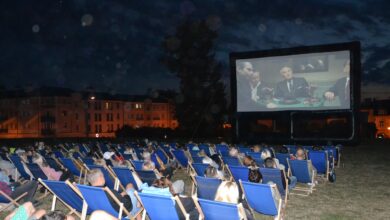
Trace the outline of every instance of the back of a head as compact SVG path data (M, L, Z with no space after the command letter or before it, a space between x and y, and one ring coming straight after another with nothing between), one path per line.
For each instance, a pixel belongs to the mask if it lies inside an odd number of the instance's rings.
M261 182L262 178L262 176L258 168L254 168L256 169L249 169L248 181L249 180L251 182L257 183Z
M229 149L229 155L232 157L237 157L238 156L238 152L237 148L233 147Z
M42 220L66 220L67 218L67 216L61 211L52 211L39 218Z
M318 146L313 146L312 150L315 151L319 151L324 150L322 146L320 146L316 145Z
M261 153L261 159L265 160L267 158L272 157L272 155L269 149L263 149L263 151Z
M247 167L255 165L255 161L254 160L251 156L247 155L246 155L243 160L243 165Z
M223 181L218 188L216 193L215 200L216 201L231 203L237 204L239 200L239 192L238 185L233 181Z
M101 179L99 178L104 178L104 176L101 170L99 169L92 169L92 170L88 172L87 177L87 181L93 186L97 185L95 184Z
M275 168L275 163L273 159L274 158L269 157L265 159L264 162L264 166L267 168Z
M151 161L145 161L143 164L142 169L145 170L154 170L155 168L155 166L153 162Z
M219 178L218 171L218 169L210 165L206 168L204 175L205 174L206 177L213 178Z

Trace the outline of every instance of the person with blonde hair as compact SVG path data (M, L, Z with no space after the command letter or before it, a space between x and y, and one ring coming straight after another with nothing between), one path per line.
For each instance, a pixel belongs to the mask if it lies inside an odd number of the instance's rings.
M224 202L233 203L237 204L239 201L239 191L238 186L235 182L231 181L223 181L218 188L216 193L215 200L216 201Z
M232 181L223 181L220 185L217 190L216 195L214 200L216 201L230 203L237 204L238 206L239 213L240 219L242 218L251 220L254 219L251 213L246 206L245 208L241 202L240 204L240 194L238 186L236 182Z

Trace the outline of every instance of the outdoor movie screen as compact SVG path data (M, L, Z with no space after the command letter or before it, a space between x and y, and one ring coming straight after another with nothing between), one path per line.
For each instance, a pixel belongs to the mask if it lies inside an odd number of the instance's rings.
M351 94L350 87L350 50L343 51L311 53L295 55L240 59L235 60L236 74L237 108L237 112L262 112L277 111L300 110L331 110L350 109L351 102L350 99Z

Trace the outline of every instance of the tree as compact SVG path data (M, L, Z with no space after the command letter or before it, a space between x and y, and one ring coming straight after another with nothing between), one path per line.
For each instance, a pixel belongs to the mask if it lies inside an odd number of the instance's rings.
M167 36L163 42L164 54L162 58L162 63L180 79L180 93L176 98L176 115L179 122L179 128L185 131L192 136L206 136L215 135L216 130L221 126L226 110L225 87L221 80L221 63L215 59L214 48L215 41L218 35L216 31L209 27L206 21L193 21L187 20L177 27L176 33L172 36Z

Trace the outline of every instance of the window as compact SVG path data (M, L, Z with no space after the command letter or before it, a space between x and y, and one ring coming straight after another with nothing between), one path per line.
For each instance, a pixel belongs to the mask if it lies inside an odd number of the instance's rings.
M87 113L87 120L90 120L90 113Z
M380 121L380 127L383 128L384 126L384 121L382 121L384 120Z
M120 120L120 115L121 114L117 113L117 120Z
M63 116L67 116L67 111L63 111L62 114Z
M120 109L120 103L116 103L117 109Z
M75 113L75 118L77 121L79 117L78 113Z

